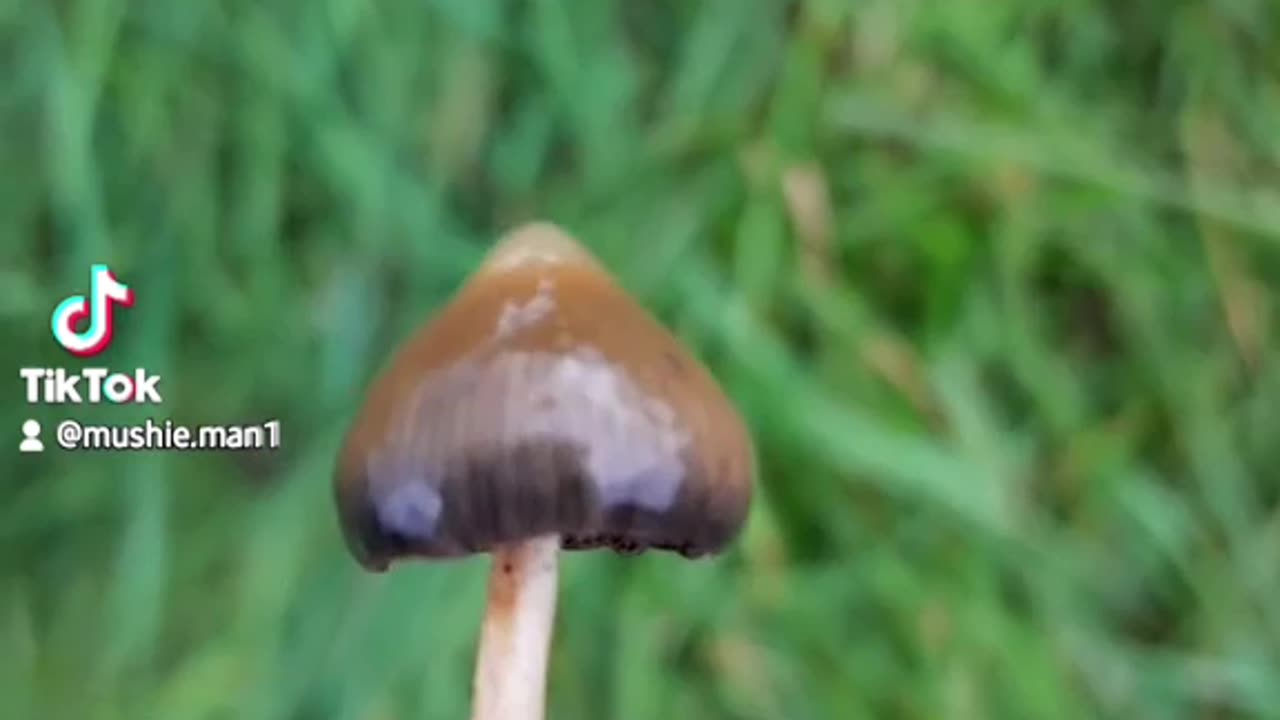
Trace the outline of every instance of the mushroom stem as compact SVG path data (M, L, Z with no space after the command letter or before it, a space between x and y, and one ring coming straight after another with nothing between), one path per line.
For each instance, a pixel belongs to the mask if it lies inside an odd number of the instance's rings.
M472 720L543 720L545 709L546 670L556 609L560 537L549 535L494 550L489 583L488 605L483 621L474 679Z

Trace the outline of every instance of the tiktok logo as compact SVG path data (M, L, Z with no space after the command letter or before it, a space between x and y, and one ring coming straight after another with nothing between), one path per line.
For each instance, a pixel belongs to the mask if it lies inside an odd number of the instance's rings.
M134 293L129 287L118 281L106 265L97 263L91 267L91 287L88 300L84 295L74 295L63 300L52 313L51 328L55 340L71 353L79 357L92 357L104 351L112 341L114 330L114 304L129 307L134 304ZM78 332L75 326L85 319L89 320L88 327Z
M34 366L19 368L19 375L25 386L27 403L32 404L94 404L106 402L116 404L158 404L162 402L160 387L161 377L139 368L121 371L103 367L85 367L73 369ZM88 296L75 295L62 300L52 312L51 327L54 339L73 355L83 358L95 357L110 345L114 334L114 311L116 306L132 307L135 299L134 292L116 278L105 264L96 264L91 267L91 288ZM32 425L23 425L23 430L28 438L39 434L39 422ZM87 327L76 329L87 320Z

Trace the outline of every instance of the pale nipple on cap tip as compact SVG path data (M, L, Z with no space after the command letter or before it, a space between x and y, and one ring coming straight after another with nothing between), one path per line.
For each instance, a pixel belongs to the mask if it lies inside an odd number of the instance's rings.
M533 222L515 229L503 236L484 258L479 269L479 273L506 271L524 266L541 264L577 263L599 268L595 258L570 236L553 224L545 222Z

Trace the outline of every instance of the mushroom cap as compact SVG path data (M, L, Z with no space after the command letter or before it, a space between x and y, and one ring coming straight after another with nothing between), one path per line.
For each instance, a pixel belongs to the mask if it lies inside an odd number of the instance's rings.
M743 420L707 370L663 326L631 298L590 253L553 224L534 223L504 236L469 280L432 320L407 340L372 384L340 451L335 478L335 495L344 536L353 556L367 569L380 572L402 557L447 558L482 552L540 535L559 534L567 551L605 547L628 553L654 548L693 557L720 552L741 529L749 508L755 471L754 445Z

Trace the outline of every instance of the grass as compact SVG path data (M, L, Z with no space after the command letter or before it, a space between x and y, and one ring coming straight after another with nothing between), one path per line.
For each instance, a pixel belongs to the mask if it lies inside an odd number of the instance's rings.
M760 493L742 542L716 563L578 553L567 559L550 688L551 718L1280 718L1280 395L1275 288L1280 287L1280 9L1265 0L1015 2L540 0L300 2L0 1L0 298L10 390L0 425L16 432L25 417L128 422L148 416L139 408L26 406L16 367L71 364L49 339L47 315L62 296L84 291L90 262L107 261L138 294L104 363L162 373L163 416L191 424L281 419L285 447L273 454L23 454L0 448L0 703L11 718L376 720L465 717L486 562L419 565L377 578L359 573L340 545L328 487L335 446L368 380L400 338L445 300L500 231L527 218L552 218L581 236L639 297L695 346L750 418L761 457Z

